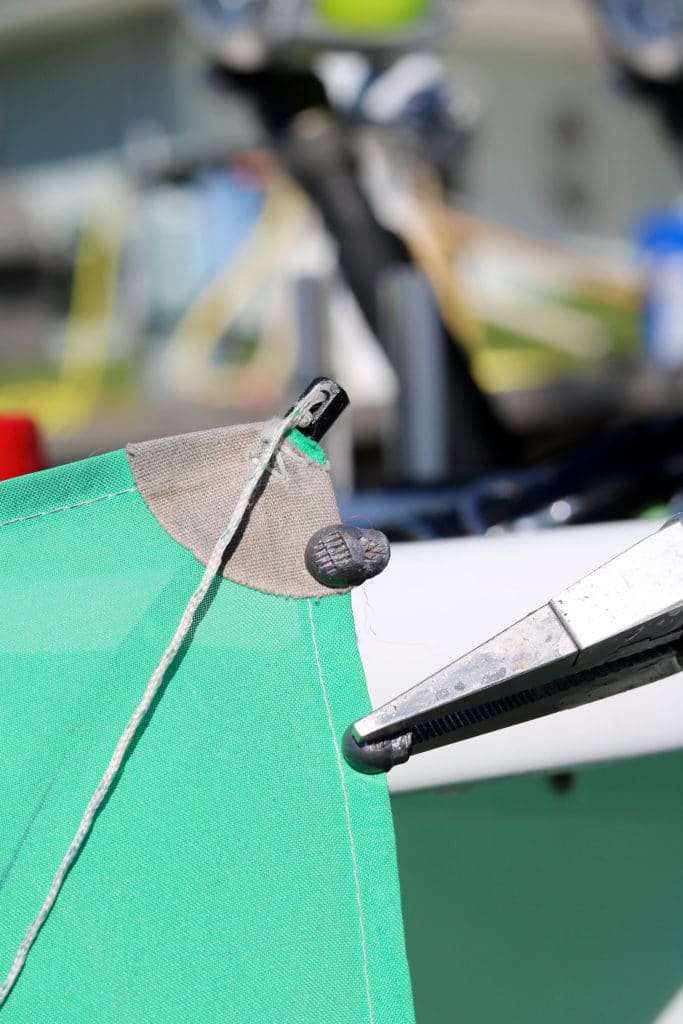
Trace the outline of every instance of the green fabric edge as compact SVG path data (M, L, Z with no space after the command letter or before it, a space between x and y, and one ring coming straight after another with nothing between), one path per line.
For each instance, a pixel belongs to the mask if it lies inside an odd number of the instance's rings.
M119 450L0 482L0 526L25 518L58 512L137 489L124 449ZM294 429L287 438L302 453L316 463L326 465L324 450L313 440Z
M61 512L113 496L137 490L124 450L113 452L0 482L0 526L8 525L13 522L48 514Z
M288 440L300 451L314 462L322 465L326 465L327 461L325 453L319 444L296 429L294 429L288 436Z

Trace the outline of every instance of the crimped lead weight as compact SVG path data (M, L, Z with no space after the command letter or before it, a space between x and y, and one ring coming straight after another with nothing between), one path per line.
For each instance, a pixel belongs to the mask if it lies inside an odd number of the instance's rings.
M324 586L335 589L357 586L382 572L390 560L390 546L387 537L379 531L342 524L335 524L321 529L312 535L305 549L305 564L311 575Z

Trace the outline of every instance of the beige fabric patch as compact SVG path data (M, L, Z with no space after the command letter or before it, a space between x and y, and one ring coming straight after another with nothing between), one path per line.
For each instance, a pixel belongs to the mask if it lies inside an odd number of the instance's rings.
M205 565L217 539L222 532L246 482L256 467L252 459L260 454L268 424L260 423L210 430L130 445L125 449L138 490L153 515L168 534L189 550ZM304 566L304 549L310 537L319 528L339 521L339 514L327 467L311 460L286 440L271 471L265 475L265 485L249 516L240 539L223 568L223 575L234 582L276 595L296 597L317 597L335 593L316 582Z

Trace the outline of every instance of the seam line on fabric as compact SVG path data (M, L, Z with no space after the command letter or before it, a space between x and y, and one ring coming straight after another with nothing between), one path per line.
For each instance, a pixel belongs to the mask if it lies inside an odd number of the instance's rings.
M316 663L329 726L332 737L341 784L344 803L347 831L349 838L359 922L363 963L363 968L370 1024L374 1024L374 1014L370 988L366 937L355 842L352 829L348 791L346 785L341 752L334 725L326 686L324 680L313 615L312 601L309 597L307 601L312 640Z
M15 518L0 522L0 528L6 526L38 518L56 513L70 510L85 506L125 494L137 491L137 487L133 486L119 491L97 496L88 500L62 506L31 514L27 516Z

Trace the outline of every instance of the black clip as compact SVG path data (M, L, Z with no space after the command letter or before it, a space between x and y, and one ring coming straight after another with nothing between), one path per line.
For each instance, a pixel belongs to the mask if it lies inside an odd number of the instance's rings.
M326 377L318 377L311 382L298 398L297 404L319 385L323 385L328 395L312 408L310 412L310 422L297 428L301 433L318 443L349 404L349 397L343 388L334 381Z

